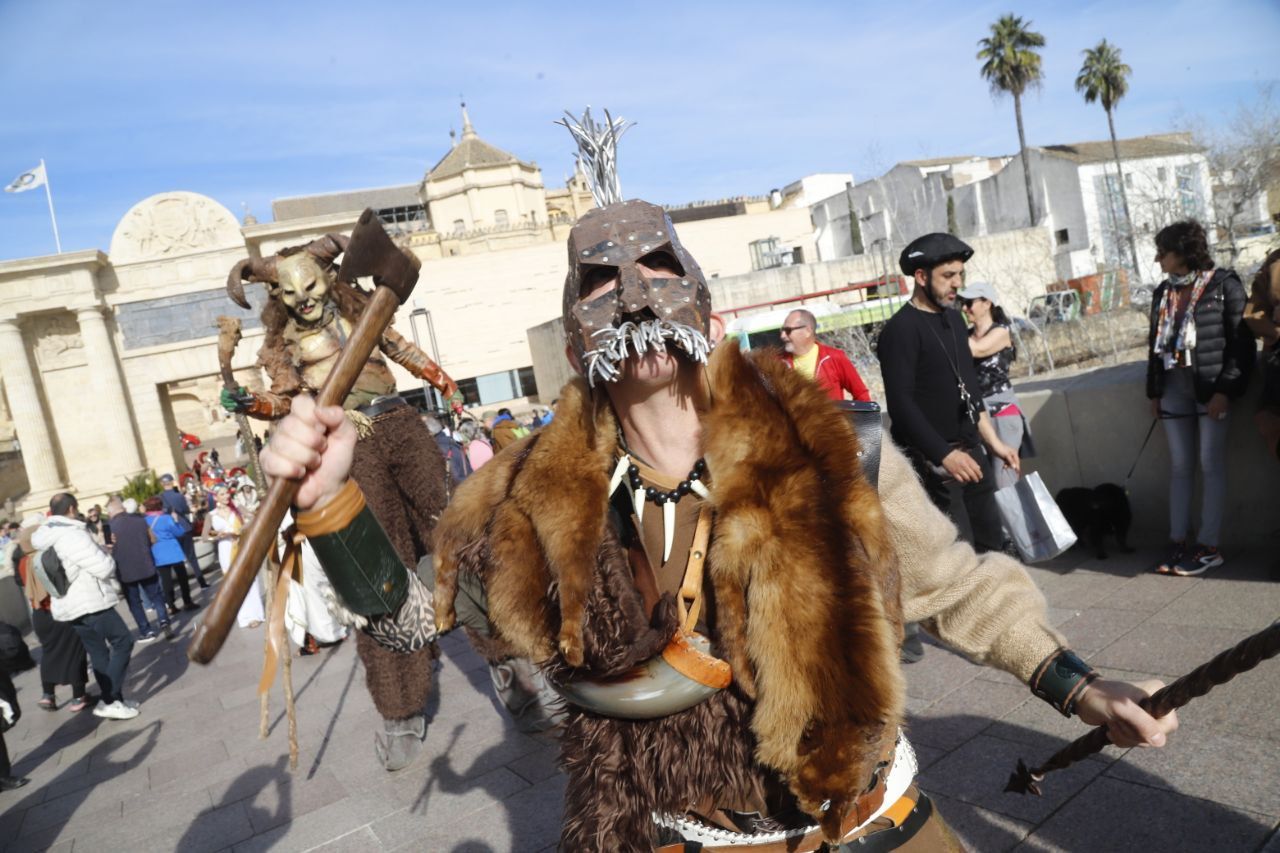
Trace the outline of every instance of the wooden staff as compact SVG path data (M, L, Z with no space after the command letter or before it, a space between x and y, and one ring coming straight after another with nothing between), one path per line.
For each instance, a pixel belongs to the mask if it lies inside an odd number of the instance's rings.
M376 288L317 396L317 404L323 406L342 405L398 308L408 297L416 283L420 264L414 256L397 248L383 229L372 209L365 209L353 231L338 273L338 280L352 282L358 277L372 275ZM274 545L278 529L299 488L299 480L280 478L271 484L252 522L245 528L233 563L195 632L188 650L188 659L201 664L210 663L221 648L262 562Z
M1162 718L1172 711L1209 692L1213 687L1224 683L1280 653L1280 620L1262 631L1250 637L1141 701L1140 706L1155 718ZM1006 792L1042 794L1040 784L1047 773L1064 768L1099 751L1109 743L1106 727L1097 727L1056 753L1039 767L1029 770L1021 759L1005 787Z

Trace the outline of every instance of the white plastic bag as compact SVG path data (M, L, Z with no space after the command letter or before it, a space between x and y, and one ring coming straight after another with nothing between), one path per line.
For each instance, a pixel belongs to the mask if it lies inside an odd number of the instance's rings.
M1037 472L1024 475L1015 485L996 490L995 496L1004 525L1011 536L1024 562L1033 563L1051 559L1061 554L1075 544L1078 539Z

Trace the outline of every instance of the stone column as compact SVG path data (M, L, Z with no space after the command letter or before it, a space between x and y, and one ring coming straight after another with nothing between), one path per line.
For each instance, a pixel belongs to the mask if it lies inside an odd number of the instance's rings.
M23 341L21 330L17 320L0 318L0 370L3 374L6 390L32 498L49 496L66 486L59 471L47 420L38 394L35 375Z
M143 469L127 398L118 367L115 348L99 305L75 309L80 328L93 388L89 391L99 403L97 425L105 436L110 436L110 451L115 458L115 468L128 477Z

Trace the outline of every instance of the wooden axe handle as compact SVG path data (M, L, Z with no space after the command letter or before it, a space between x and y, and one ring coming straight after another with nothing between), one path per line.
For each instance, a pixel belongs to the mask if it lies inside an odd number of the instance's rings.
M297 493L300 481L292 479L276 479L271 484L254 518L244 530L233 562L196 631L188 650L189 660L203 664L211 662L221 648L241 606L263 561L274 546L277 532ZM316 404L324 406L340 405L346 398L400 304L399 298L391 288L379 285L376 289L318 395Z

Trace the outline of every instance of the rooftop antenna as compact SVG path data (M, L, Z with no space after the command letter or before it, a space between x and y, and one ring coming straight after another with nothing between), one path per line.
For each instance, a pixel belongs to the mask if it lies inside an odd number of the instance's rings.
M555 122L569 130L578 148L578 155L584 167L585 176L596 204L601 207L624 201L617 172L616 152L618 140L634 123L620 118L614 119L608 110L604 109L605 123L599 123L592 116L588 105L580 118L567 111L564 118Z

